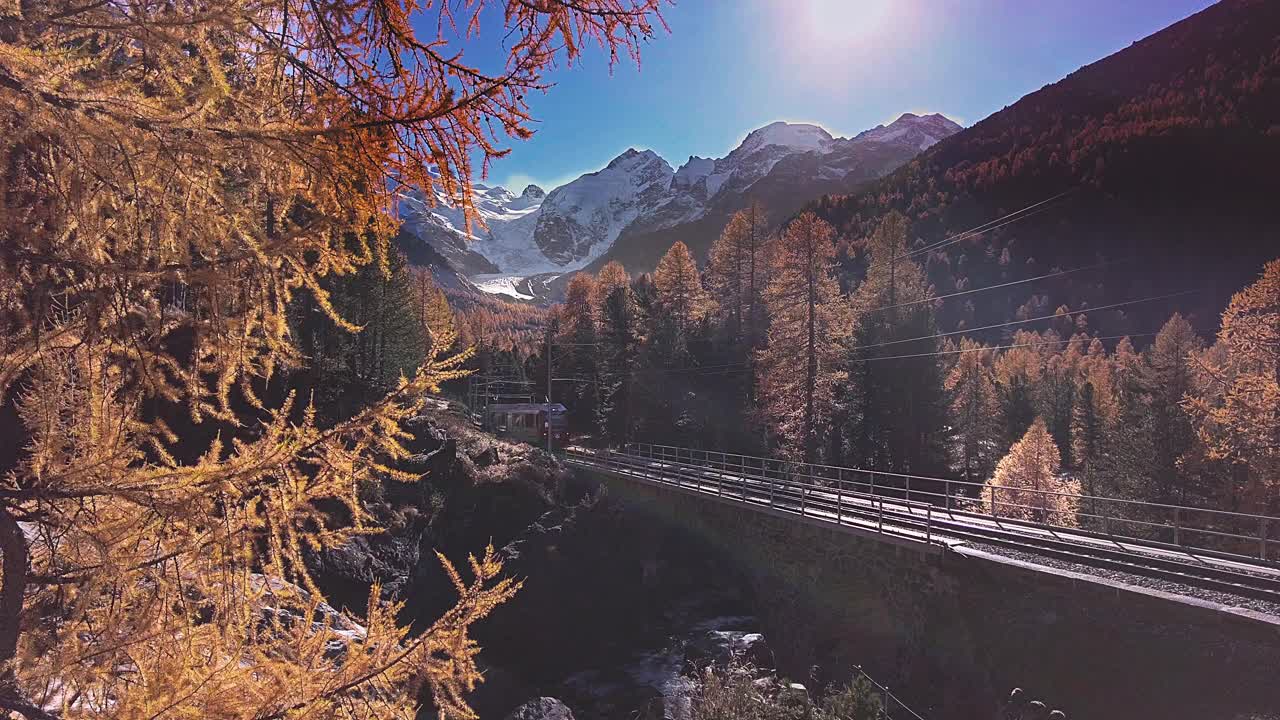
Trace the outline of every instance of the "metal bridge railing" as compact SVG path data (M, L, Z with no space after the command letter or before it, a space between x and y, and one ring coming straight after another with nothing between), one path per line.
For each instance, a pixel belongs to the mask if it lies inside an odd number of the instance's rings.
M633 452L589 451L578 448L566 448L565 455L571 461L603 468L631 476L717 496L731 502L783 511L847 526L857 526L930 544L942 541L935 537L935 524L944 514L931 503L887 498L848 488L834 488L780 472L770 459L754 467L745 461L741 463L713 462L699 455L695 457L682 448L679 453L659 450L652 456ZM908 513L912 518L904 521L902 513Z
M771 505L779 496L805 514L811 502L842 522L845 511L865 512L868 502L883 514L883 499L897 500L896 506L924 514L926 535L933 535L932 513L944 512L949 516L987 517L1002 522L1116 539L1131 539L1174 549L1252 560L1271 561L1277 540L1270 536L1272 526L1280 525L1280 518L1253 514L1091 495L1078 495L1047 490L989 487L985 483L783 460L715 451L633 442L612 455L681 467L707 468L723 475L710 478L717 494L738 493L739 499L759 502L767 492ZM1081 526L1064 526L1053 509L1055 498L1068 497L1077 507L1072 514Z

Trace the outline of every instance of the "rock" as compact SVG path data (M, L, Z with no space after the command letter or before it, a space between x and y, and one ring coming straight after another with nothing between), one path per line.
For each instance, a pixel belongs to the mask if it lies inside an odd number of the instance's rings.
M488 467L499 463L499 457L497 447L493 445L489 445L480 451L470 455L470 458L477 467Z
M506 720L574 720L574 716L568 707L558 699L551 697L540 697L529 701L518 707L506 716Z
M738 631L709 631L694 639L686 646L685 655L686 664L696 667L714 665L725 667L736 661L748 664L758 669L771 669L775 667L773 654L762 634Z

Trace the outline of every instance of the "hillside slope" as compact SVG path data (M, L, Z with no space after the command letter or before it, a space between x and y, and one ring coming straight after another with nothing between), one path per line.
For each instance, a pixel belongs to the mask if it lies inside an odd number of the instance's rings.
M1258 273L1263 261L1280 253L1280 208L1276 201L1276 168L1280 166L1280 3L1257 0L1226 0L1035 92L971 127L940 142L895 173L855 194L825 198L811 206L850 238L865 238L883 215L894 208L909 214L920 247L1063 193L1068 194L1018 223L956 243L928 256L929 274L940 294L1107 260L1107 267L1054 282L970 296L972 307L949 302L943 310L944 324L955 327L1010 319L1020 306L1025 313L1067 302L1074 308L1193 289L1197 295L1104 314L1101 329L1136 333L1177 307L1209 321L1230 294ZM845 268L857 273L856 242Z

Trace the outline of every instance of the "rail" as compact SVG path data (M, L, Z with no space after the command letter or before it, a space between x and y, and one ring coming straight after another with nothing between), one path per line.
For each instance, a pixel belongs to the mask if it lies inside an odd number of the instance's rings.
M766 490L787 502L798 501L800 514L807 514L808 499L818 492L820 501L833 498L835 506L826 518L845 525L845 512L863 512L868 502L882 512L886 497L912 514L921 513L929 540L935 531L932 514L945 512L948 517L992 518L998 522L1080 534L1113 540L1126 539L1169 549L1235 559L1269 562L1274 558L1277 538L1271 537L1272 526L1280 526L1280 518L1206 508L1028 488L995 487L978 482L845 467L656 444L633 443L608 457L641 460L685 469L701 468L718 472L701 479L712 484L717 495L738 489L738 499L759 502L745 495L748 482L757 486L751 492Z

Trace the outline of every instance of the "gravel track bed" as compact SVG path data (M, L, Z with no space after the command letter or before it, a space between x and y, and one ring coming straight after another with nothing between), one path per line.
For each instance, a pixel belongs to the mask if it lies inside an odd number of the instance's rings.
M966 541L966 545L985 552L1031 563L1109 579L1126 584L1204 600L1227 606L1244 608L1280 618L1280 602L1252 598L1221 591L1202 588L1167 579L1137 574L1121 570L1101 567L973 541Z

